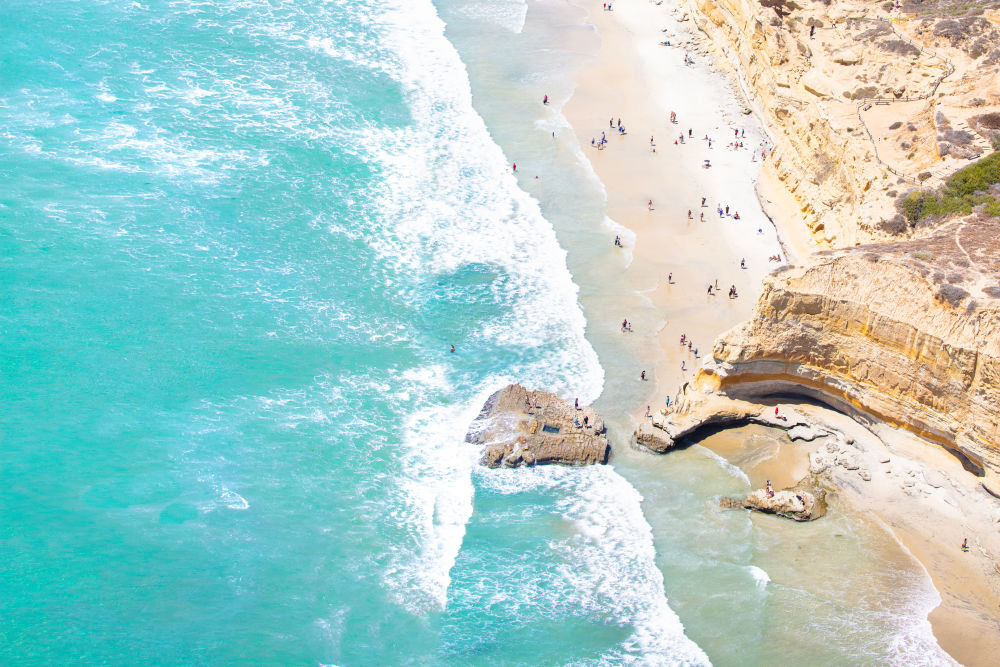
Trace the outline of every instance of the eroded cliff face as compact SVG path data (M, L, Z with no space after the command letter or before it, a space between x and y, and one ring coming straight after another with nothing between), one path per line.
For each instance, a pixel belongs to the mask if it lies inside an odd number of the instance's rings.
M1000 318L996 269L1000 266L1000 250L994 247L996 220L972 220L948 225L930 240L868 246L821 255L807 268L789 268L768 278L752 319L732 329L715 343L712 358L699 371L688 391L720 393L733 398L749 399L786 392L811 396L861 419L875 419L898 425L962 454L987 474L988 489L1000 491Z
M719 62L728 63L776 142L759 179L762 199L780 202L768 209L784 228L804 224L819 248L845 247L910 231L890 226L896 196L920 183L930 186L991 148L992 130L978 121L1000 110L1000 16L995 3L965 3L981 15L956 16L954 8L937 17L929 4L905 3L902 11L881 8L882 3L794 0L685 0L679 9L682 20L689 17L705 35Z

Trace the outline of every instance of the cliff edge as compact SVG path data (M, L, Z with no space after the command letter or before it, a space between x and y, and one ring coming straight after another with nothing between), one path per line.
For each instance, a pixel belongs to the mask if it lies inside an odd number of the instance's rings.
M866 423L881 421L905 428L958 454L983 480L985 488L1000 497L1000 298L1000 248L996 243L996 219L969 219L942 226L933 237L912 241L873 245L819 254L808 267L788 267L767 278L752 319L727 332L715 344L711 356L683 390L674 409L638 435L662 445L706 422L759 420L759 416L736 401L723 408L710 395L747 401L788 394L813 398Z

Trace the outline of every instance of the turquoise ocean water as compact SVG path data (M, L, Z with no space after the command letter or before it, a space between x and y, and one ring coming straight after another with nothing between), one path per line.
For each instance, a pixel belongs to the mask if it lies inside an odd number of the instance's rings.
M462 441L466 427L490 391L514 378L593 401L602 388L602 372L589 343L564 254L536 202L517 187L505 158L472 108L468 77L430 0L387 2L14 2L1 8L0 168L5 178L0 210L0 330L3 559L0 565L0 662L359 664L497 659L562 662L652 651L699 654L667 607L637 495L610 468L519 476L473 473L475 450ZM587 509L624 492L632 513L624 518ZM598 539L612 529L621 542Z
M615 370L607 341L588 342L581 300L600 304L599 289L570 275L607 260L592 242L614 228L601 209L603 195L557 115L523 121L546 145L511 128L543 82L555 97L570 94L562 68L588 42L586 29L569 30L574 44L536 59L505 57L508 48L539 49L523 2L450 0L85 2L18 0L0 6L0 478L0 664L664 664L801 659L797 635L811 631L817 647L848 626L860 636L823 654L823 663L881 661L914 633L891 634L894 621L855 613L863 604L821 589L773 588L757 560L772 573L795 567L773 555L741 513L715 520L715 493L739 491L747 481L697 447L671 462L625 451L615 468L479 471L464 432L488 393L514 379L583 400L635 400ZM514 153L566 179L520 186L508 167ZM844 566L840 575L883 589L914 587L903 581ZM567 22L578 17L570 5L552 1L532 5ZM766 612L774 599L803 601L787 617ZM807 630L794 623L804 609L819 616ZM738 631L725 620L750 609ZM853 567L869 555L841 557Z

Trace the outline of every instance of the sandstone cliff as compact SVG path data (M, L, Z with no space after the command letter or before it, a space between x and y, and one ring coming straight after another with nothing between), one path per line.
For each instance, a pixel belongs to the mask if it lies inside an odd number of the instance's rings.
M470 427L466 437L467 442L484 445L481 463L490 468L548 464L585 465L607 462L610 450L603 421L592 408L575 406L548 392L530 391L515 383L491 395L477 418Z
M995 242L996 220L970 220L945 225L930 239L868 246L820 255L810 267L786 269L767 278L753 318L723 335L715 344L712 355L684 393L693 395L706 391L744 400L785 393L811 397L862 420L878 420L902 426L965 457L973 468L985 475L984 486L1000 495L1000 299L1000 246ZM689 420L682 397L675 417L667 415L666 422Z
M912 231L891 223L896 197L919 184L932 185L987 150L995 136L992 119L1000 107L1000 17L996 1L909 0L898 11L889 3L788 0L686 0L679 10L682 19L692 19L722 63L727 63L776 143L763 169L758 187L770 213L786 232L804 225L819 248L843 247Z

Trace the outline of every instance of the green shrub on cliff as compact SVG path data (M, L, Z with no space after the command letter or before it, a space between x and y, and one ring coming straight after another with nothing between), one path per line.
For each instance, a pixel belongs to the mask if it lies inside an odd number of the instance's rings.
M985 204L987 214L992 215L1000 206L996 198L989 193L990 187L1000 182L1000 151L993 153L971 165L960 170L947 179L943 186L935 190L915 190L904 196L898 203L900 211L911 225L927 218L943 218L958 214L968 215L976 205Z

